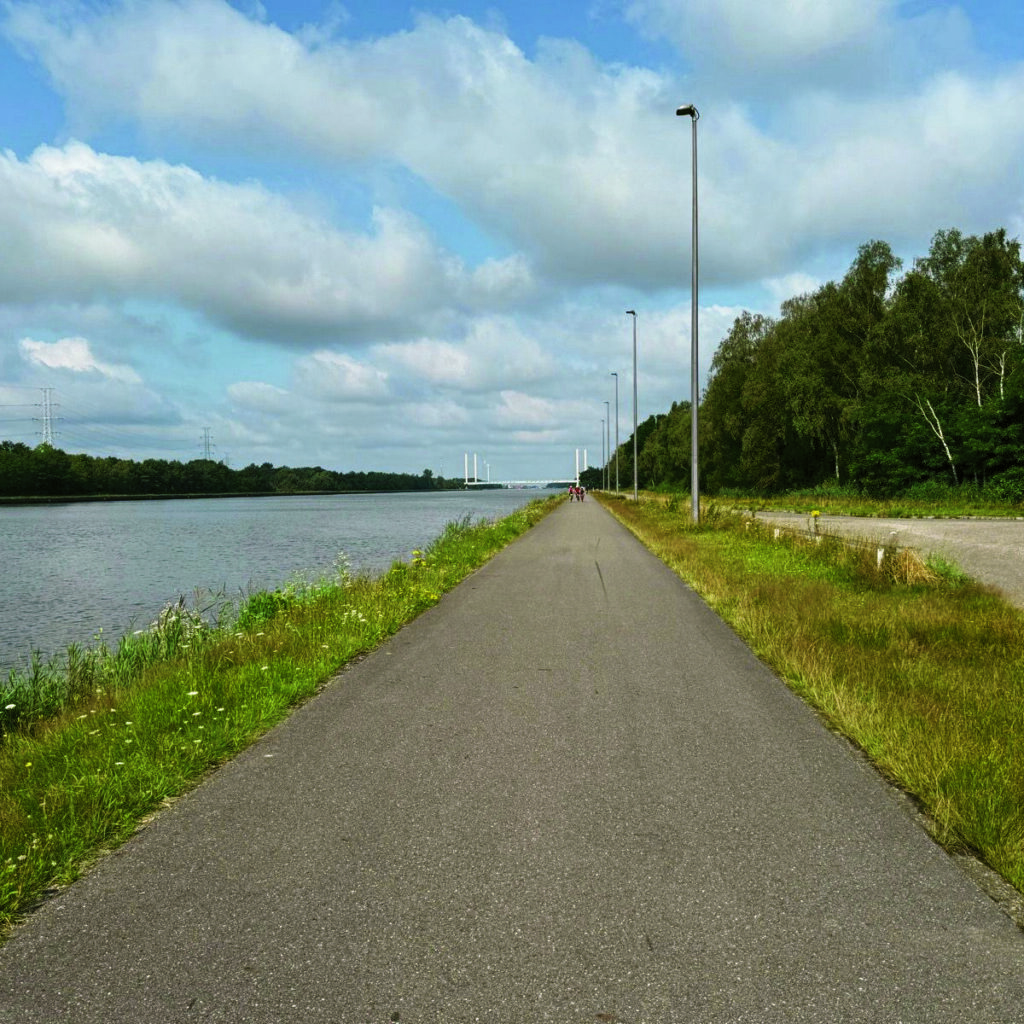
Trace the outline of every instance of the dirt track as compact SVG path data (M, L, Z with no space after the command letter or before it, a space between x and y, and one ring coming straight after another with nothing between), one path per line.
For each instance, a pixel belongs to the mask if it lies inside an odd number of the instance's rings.
M888 542L894 533L897 546L913 548L924 555L935 553L956 564L975 579L999 588L1011 603L1024 609L1024 519L894 519L862 518L822 515L819 520L819 531ZM757 512L756 518L807 529L809 516L785 513Z

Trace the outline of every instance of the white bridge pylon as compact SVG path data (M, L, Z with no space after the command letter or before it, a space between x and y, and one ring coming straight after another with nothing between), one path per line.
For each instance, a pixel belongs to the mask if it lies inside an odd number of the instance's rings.
M580 474L580 451L578 447L575 452L576 463L574 475L562 477L551 477L539 479L522 479L490 480L490 465L485 459L486 473L486 479L480 479L478 471L478 454L473 452L473 471L471 477L469 469L469 452L464 452L464 483L466 487L479 487L483 486L500 487L543 487L555 483L565 483L574 482L578 487ZM583 470L588 469L587 448L582 448Z

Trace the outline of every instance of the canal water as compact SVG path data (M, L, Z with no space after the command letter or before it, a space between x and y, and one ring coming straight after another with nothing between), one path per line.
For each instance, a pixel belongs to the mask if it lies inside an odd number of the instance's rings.
M100 631L108 640L149 625L163 607L183 594L190 603L196 590L236 599L250 590L277 588L298 572L318 575L330 571L342 551L355 572L384 570L396 559L408 560L413 549L426 547L452 521L500 518L551 490L473 490L437 492L75 503L0 508L0 673L25 663L33 649L47 655L63 651L69 643L89 644Z

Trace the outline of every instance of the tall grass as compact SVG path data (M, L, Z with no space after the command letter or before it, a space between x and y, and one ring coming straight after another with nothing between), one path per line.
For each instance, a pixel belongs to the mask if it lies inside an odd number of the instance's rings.
M924 562L913 553L877 544L854 545L829 536L807 537L781 532L710 504L702 509L702 524L695 526L688 511L661 500L638 503L605 502L619 519L698 591L770 665L837 730L858 745L887 777L917 799L937 840L951 850L972 851L1024 893L1024 614L943 561Z
M816 508L824 513L873 517L945 517L978 516L1023 518L1024 506L1017 491L1010 492L993 486L955 485L931 481L914 485L899 495L888 497L871 497L853 486L828 483L769 497L748 494L730 489L713 497L714 502L724 508L808 512Z
M123 841L147 814L187 788L212 767L232 757L319 688L346 662L377 645L559 504L560 497L532 503L495 523L452 522L430 546L378 576L352 576L343 560L331 576L313 579L297 577L281 590L251 595L228 624L212 627L197 610L177 601L147 630L121 640L115 648L70 649L65 660L49 663L44 674L13 675L6 693L0 753L0 927L8 926L47 891L70 882L100 850ZM41 680L41 695L30 688Z

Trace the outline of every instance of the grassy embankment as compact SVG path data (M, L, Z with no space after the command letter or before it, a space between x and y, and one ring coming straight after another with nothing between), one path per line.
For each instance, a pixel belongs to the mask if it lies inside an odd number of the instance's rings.
M24 674L12 673L0 696L0 933L47 892L72 881L92 857L127 838L146 815L196 783L209 769L231 758L320 688L341 666L382 642L554 508L562 498L537 501L494 523L452 523L430 547L379 576L350 576L343 566L334 578L295 581L281 590L252 595L229 624L211 627L181 603L170 607L148 630L123 638L115 648L70 649L65 657Z
M806 513L816 510L823 514L884 518L932 517L937 518L981 517L1022 518L1021 506L1009 500L998 500L984 489L969 485L952 486L933 482L912 487L901 495L883 499L867 497L852 488L826 485L803 491L795 491L772 497L738 495L716 496L713 500L717 507L734 510L779 511Z
M1024 893L1024 614L942 561L923 562L912 552L884 549L880 563L877 544L852 545L832 536L805 536L783 533L778 541L769 527L703 503L700 526L693 525L688 499L642 499L638 505L601 496L604 505L697 591L796 692L823 715L830 726L856 743L885 775L919 802L936 839L951 851L972 851Z

